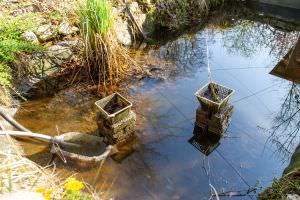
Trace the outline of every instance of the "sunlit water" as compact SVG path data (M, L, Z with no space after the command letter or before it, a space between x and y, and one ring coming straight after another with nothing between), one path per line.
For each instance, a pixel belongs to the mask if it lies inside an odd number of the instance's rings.
M282 101L292 87L290 82L268 74L278 61L279 43L272 41L270 27L246 21L242 21L228 29L207 28L196 33L183 36L174 41L169 42L155 50L149 50L146 57L151 57L162 61L167 67L176 66L176 70L165 80L158 80L154 78L147 78L130 88L126 94L134 104L134 110L137 114L137 138L136 151L119 163L109 158L104 164L99 177L96 181L97 187L102 190L109 190L110 196L119 199L208 199L210 190L209 182L219 191L234 191L245 190L256 186L264 188L270 184L274 177L280 177L287 164L288 157L283 156L272 143L266 143L269 134L266 130L271 127L276 113L280 111ZM187 141L193 136L196 110L199 105L194 93L208 81L207 72L205 39L208 35L212 75L213 81L236 90L231 100L234 107L233 116L225 137L221 139L219 146L207 158ZM76 131L90 133L96 130L95 118L97 111L93 104L95 99L87 99L79 96L69 97L59 96L51 99L33 101L23 105L24 109L17 114L17 119L31 130L54 135L60 132ZM96 170L89 170L77 173L79 177L90 183L94 182ZM37 154L42 148L25 145L28 154ZM32 156L35 160L50 159L47 154ZM294 33L286 33L285 40L294 38ZM236 197L236 199L246 199L257 198L253 196ZM65 99L75 99L73 102ZM264 39L264 34L269 39Z

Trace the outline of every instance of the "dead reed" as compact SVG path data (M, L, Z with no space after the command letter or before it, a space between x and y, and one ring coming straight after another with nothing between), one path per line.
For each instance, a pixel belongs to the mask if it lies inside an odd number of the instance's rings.
M34 192L41 193L46 200L55 199L75 200L88 199L92 200L109 199L109 193L102 193L93 189L93 187L85 183L78 181L73 178L62 180L57 174L49 168L45 168L40 166L22 155L18 147L9 136L1 136L1 141L6 140L2 142L0 148L0 196L12 194L16 192L23 194L28 194L28 192ZM69 187L65 187L67 183Z
M115 36L114 17L112 13L112 6L110 2L105 0L80 0L77 12L80 22L81 33L84 44L84 50L83 54L85 63L85 69L87 69L89 76L93 81L97 80L98 86L103 86L105 91L107 85L113 85L117 83L120 77L127 67L128 67L130 59L128 52L123 46L119 44Z

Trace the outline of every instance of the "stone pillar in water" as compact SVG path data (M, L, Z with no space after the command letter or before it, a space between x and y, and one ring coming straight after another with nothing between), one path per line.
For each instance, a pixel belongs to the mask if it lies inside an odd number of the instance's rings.
M121 145L125 144L129 142L133 139L135 138L135 130L136 114L132 111L130 111L127 117L126 115L122 120L117 122L113 124L108 121L100 115L98 115L97 119L97 123L100 136L105 137L107 143L112 145L117 144L117 145Z

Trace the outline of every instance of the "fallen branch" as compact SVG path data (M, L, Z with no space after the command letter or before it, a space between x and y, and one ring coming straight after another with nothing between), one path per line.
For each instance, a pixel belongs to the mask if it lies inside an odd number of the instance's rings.
M216 190L212 184L209 184L212 189L214 193L215 194L210 195L212 196L210 197L215 196L217 200L221 200L219 199L219 195Z
M222 196L223 197L227 197L242 196L248 196L252 193L256 193L257 188L250 188L247 190L233 191L229 191L225 192L217 193L218 197ZM214 196L215 196L215 194L211 194Z
M129 6L127 5L129 4L126 4L126 8L125 10L127 11L130 18L133 22L137 28L140 34L143 38L145 40L147 39L144 33L143 32L142 28L141 28L135 19L133 15Z

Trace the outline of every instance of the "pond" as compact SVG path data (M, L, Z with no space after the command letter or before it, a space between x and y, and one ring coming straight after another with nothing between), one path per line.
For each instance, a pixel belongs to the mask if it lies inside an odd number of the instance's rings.
M107 192L107 195L116 199L209 199L210 183L219 191L234 191L247 190L254 187L258 188L257 192L270 185L274 177L280 177L295 146L291 144L285 152L279 151L275 138L267 141L274 126L274 120L281 110L284 100L294 86L291 82L273 75L269 73L297 40L298 31L287 31L252 20L240 19L230 17L217 22L212 20L202 28L192 33L185 34L171 41L164 41L161 45L147 47L142 58L147 65L152 65L155 71L165 70L169 72L162 77L151 77L145 78L132 85L125 94L134 104L133 109L137 115L135 150L119 163L109 157L102 167L99 177L94 181L98 169L78 171L77 176L90 183L96 182L97 188ZM95 118L97 111L94 105L96 99L84 93L76 93L67 91L52 98L40 99L24 103L21 110L16 114L16 119L30 130L54 135L58 133L75 131L86 133L95 133L97 129ZM188 142L194 135L196 110L199 105L194 93L208 81L205 38L208 40L213 81L236 90L230 102L234 107L231 122L224 136L220 141L216 141L216 147L207 157ZM42 146L24 144L26 153L34 160L41 163L48 161L49 157ZM59 167L62 176L67 176L72 169ZM251 195L238 197L235 199L256 199L256 193ZM299 137L295 137L294 143L299 142Z

